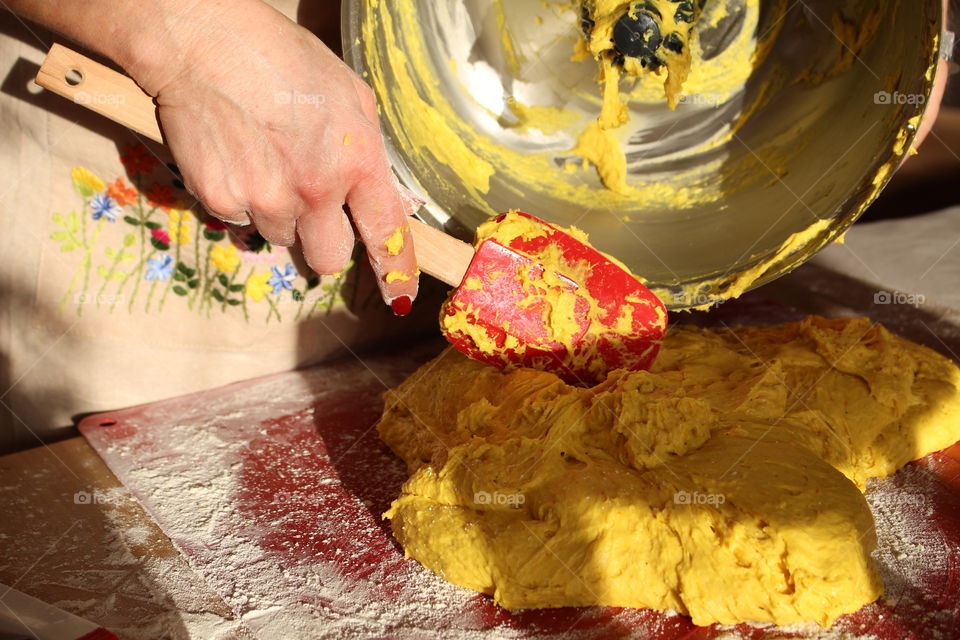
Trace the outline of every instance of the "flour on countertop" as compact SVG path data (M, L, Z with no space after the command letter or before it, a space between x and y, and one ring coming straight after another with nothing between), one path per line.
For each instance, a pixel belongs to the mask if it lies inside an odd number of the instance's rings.
M390 455L370 427L379 415L379 395L385 386L399 382L409 369L386 363L371 371L354 364L316 371L295 372L204 394L193 403L163 403L120 420L118 425L86 436L178 547L188 563L232 609L232 618L261 638L485 638L532 638L681 637L690 632L690 622L682 616L639 610L589 609L510 613L497 609L487 598L445 582L411 560L403 559L379 516L406 477L402 464ZM816 638L820 640L867 640L889 637L881 627L893 618L923 625L933 633L957 620L957 611L933 609L923 594L949 575L949 550L930 514L938 483L923 463L909 466L891 478L872 483L867 496L876 520L880 547L876 555L887 590L887 596L825 631L813 626L761 629L764 638ZM715 638L756 638L757 628L742 626L715 629ZM178 572L157 567L154 580L165 586L180 579ZM178 608L190 608L188 595L169 591ZM137 530L127 534L129 544L141 544L145 533ZM217 637L198 631L193 637Z

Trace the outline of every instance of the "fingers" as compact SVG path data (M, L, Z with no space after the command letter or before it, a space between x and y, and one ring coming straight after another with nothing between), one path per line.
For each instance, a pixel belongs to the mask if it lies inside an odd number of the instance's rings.
M249 189L252 185L256 189L248 193L250 215L261 236L274 245L286 247L292 246L296 240L297 219L304 210L299 199L293 195L286 180L276 176L271 179L253 175L247 178L244 185L238 189Z
M225 223L241 227L247 226L251 223L251 219L246 211L240 211L228 215L213 211L204 204L204 209L213 217L218 219Z
M938 69L929 103L919 127L918 132L912 145L913 150L918 149L933 128L938 116L944 96L949 75L949 65L945 64L941 64Z
M226 223L242 226L246 226L253 222L261 236L274 245L288 247L293 245L296 239L296 218L284 212L269 212L244 209L238 210L239 205L215 207L208 204L201 199L201 202L208 213ZM292 205L287 211L293 210Z
M272 244L276 246L289 247L293 245L296 239L297 225L297 218L289 213L293 210L291 206L288 210L269 213L255 210L251 212L251 217L260 235Z
M379 122L375 97L371 87L358 77L353 76L351 78L361 110L371 124L375 124Z
M388 164L380 136L375 96L370 87L355 75L352 79L361 111L371 126L375 149L368 152L360 171L360 178L349 192L347 202L355 225L365 245L383 297L397 315L407 315L417 294L419 276L409 227L405 218L413 203L401 195L398 184Z
M213 193L223 193L225 190L214 190L208 195L202 193L194 185L189 175L185 170L183 179L186 191L197 199L203 207L209 214L225 223L240 226L248 226L251 222L249 211L231 199L214 196Z
M255 223L259 234L274 245L288 247L293 245L296 239L296 213L303 209L282 180L249 180L258 186L256 190L244 196L245 189L242 183L236 184L230 179L213 181L208 178L199 180L197 185L192 184L195 179L184 170L184 183L188 191L198 199L208 213L226 223L243 226Z
M914 152L920 147L933 128L938 117L946 91L947 82L950 76L950 69L951 65L941 60L937 70L929 102L920 124L918 131L911 148ZM943 0L943 15L948 16L949 1ZM905 159L909 159L912 154L908 154Z
M308 264L318 275L336 275L344 270L351 257L355 242L355 236L351 225L341 203L331 201L328 207L301 216L297 223L297 230L305 258Z
M371 154L376 160L358 173L360 177L348 194L347 200L354 223L364 243L383 298L392 308L397 315L407 315L418 290L418 273L409 226L407 222L402 199L393 179L382 151Z

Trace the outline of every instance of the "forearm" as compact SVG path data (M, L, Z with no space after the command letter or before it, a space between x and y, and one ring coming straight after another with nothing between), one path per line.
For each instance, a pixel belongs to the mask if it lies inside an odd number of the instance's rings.
M216 46L216 41L229 29L248 24L253 26L275 16L275 11L258 0L6 0L7 6L17 14L62 34L78 43L111 59L123 68L149 92L155 94L199 49Z

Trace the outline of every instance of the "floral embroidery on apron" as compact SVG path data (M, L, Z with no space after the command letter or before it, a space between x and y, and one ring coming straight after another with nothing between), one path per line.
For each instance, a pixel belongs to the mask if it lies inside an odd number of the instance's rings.
M56 229L49 237L60 244L60 251L77 256L77 268L59 302L61 315L73 310L80 317L86 305L132 311L157 312L174 303L208 317L213 313L240 313L247 322L258 320L263 322L306 319L318 311L328 313L342 300L343 281L353 262L339 275L321 277L309 270L304 276L284 251L277 251L251 226L235 227L203 214L197 215L176 196L184 187L175 164L166 165L172 176L167 184L155 181L144 187L161 163L142 145L128 146L120 159L133 185L120 176L110 183L80 165L69 172L74 188L81 200L79 210L51 214ZM127 234L109 234L115 241L105 246L100 237L107 225L129 225Z

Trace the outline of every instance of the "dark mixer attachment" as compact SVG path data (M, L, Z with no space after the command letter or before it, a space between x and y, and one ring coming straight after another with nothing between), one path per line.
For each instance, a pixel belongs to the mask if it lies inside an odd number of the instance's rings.
M669 11L676 23L685 23L692 26L707 0L645 0L640 2L633 2L615 24L609 51L615 63L622 64L627 57L638 59L642 66L651 70L658 70L665 62L662 56L663 49L679 54L683 53L687 34L675 31L664 34L663 21L664 12ZM583 0L581 7L581 29L589 41L594 25L594 0Z

